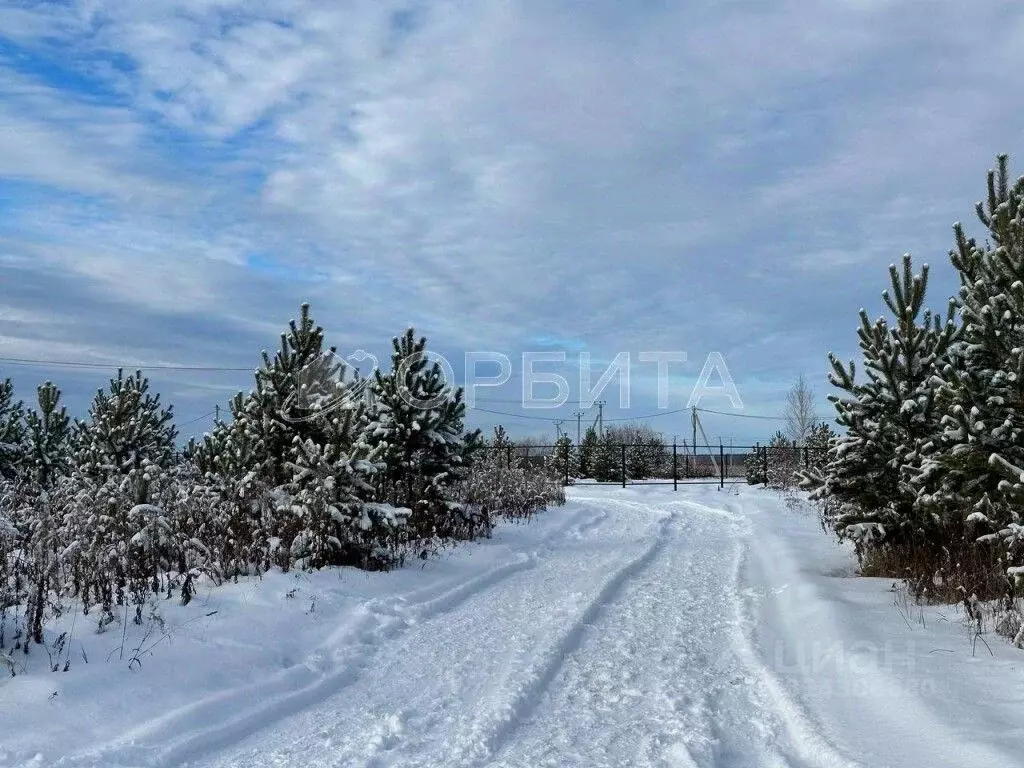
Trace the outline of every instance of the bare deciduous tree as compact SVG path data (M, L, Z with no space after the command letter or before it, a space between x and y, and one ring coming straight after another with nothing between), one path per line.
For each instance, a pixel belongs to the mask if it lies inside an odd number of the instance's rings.
M814 394L803 374L800 374L788 393L784 416L786 427L786 437L798 444L805 443L817 421L814 406Z

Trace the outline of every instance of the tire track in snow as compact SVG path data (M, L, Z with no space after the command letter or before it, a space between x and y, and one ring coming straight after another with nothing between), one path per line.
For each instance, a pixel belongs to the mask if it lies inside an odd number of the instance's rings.
M797 765L821 768L864 768L861 764L848 757L822 736L806 712L790 697L781 683L759 656L756 645L746 628L753 625L752 610L740 589L742 572L748 548L740 547L733 559L733 575L730 593L730 650L741 667L757 684L758 698L767 709L767 715L781 726L787 739L786 743L778 745L789 760L798 760Z
M736 607L741 595L738 563L750 542L751 525L743 512L665 496L635 501L603 499L605 504L651 516L666 511L687 524L688 535L680 535L680 526L663 523L656 550L634 578L623 579L601 606L599 631L579 630L547 678L535 678L531 688L523 689L495 738L495 750L481 763L505 766L632 765L665 768L820 768L852 765L843 756L819 744L816 752L790 733L777 701L763 694L764 683L736 645Z
M531 569L564 538L582 539L585 533L602 524L609 517L606 511L583 507L550 534L546 546L528 553L520 552L514 558L458 585L418 589L386 601L371 599L360 605L302 662L279 673L272 680L223 691L144 723L110 742L95 746L56 763L61 766L149 766L161 768L194 762L241 741L254 733L296 714L341 691L358 680L384 642L396 639L412 626L444 616L476 596L519 573Z
M714 745L707 756L710 762L683 748L676 752L669 764L686 766L706 764L708 768L734 768L739 755L747 756L752 745L749 734L743 739L729 727L735 724L736 705L747 704L760 708L751 724L766 742L760 746L770 751L772 763L803 768L863 768L819 735L808 717L791 699L758 654L757 646L746 628L752 625L752 606L747 605L741 577L753 527L746 514L685 499L669 501L668 506L681 506L707 514L723 517L731 522L734 546L731 555L731 566L723 593L728 618L725 623L727 647L711 662L723 675L716 688L703 695L702 710Z
M608 517L607 511L584 507L576 511L549 534L547 547L541 548L550 552L552 541L568 537L580 540L583 534L603 523ZM409 605L414 606L435 602L440 605L451 593L469 588L473 584L486 578L494 571L501 571L509 564L502 564L485 573L451 588L447 583L418 588L392 600L409 601ZM549 510L543 514L558 515L557 511ZM535 550L534 555L542 550ZM491 582L486 587L498 582Z
M339 756L331 765L351 767L378 768L385 765L465 765L475 763L484 750L493 717L495 701L487 699L468 711L464 709L470 698L456 710L445 704L436 709L413 696L411 708L420 710L403 735L404 742L397 753L390 745L378 749L375 738ZM547 537L544 549L551 550L555 557L540 559L537 570L531 572L513 588L515 594L500 594L510 586L505 584L487 600L492 605L501 605L521 616L523 625L530 627L533 610L544 605L544 597L553 581L562 587L570 582L558 578L558 571L565 566L566 557L575 562L574 551L590 555L593 539L589 535L612 517L605 504L600 508L588 508L589 519L567 526ZM517 692L521 676L531 677L538 657L546 658L551 646L551 638L559 636L565 624L553 626L549 634L532 637L528 629L524 634L527 645L500 646L506 651L513 648L526 652L525 668L516 666L519 654L514 651L509 659L512 675L509 679L500 671L495 677L508 681L503 700ZM636 556L620 551L592 577L584 570L575 573L585 575L587 600L565 617L565 623L575 623L580 612L587 610L595 595L606 586L608 570L616 570L623 561L631 561ZM464 644L467 637L479 637L486 643L488 632L501 626L500 611L478 630L469 628L470 635L447 636L440 647ZM629 552L646 548L650 532L636 540L634 526L628 522L626 526L611 526L613 540L619 543L625 535L629 537ZM473 655L471 650L449 666L436 660L425 662L419 669L444 669L459 675L464 673L463 660ZM453 732L452 742L444 753L436 752L435 736L443 721ZM658 522L645 510L645 529ZM555 575L544 579L543 565L553 566ZM448 701L452 691L439 692L438 701ZM487 723L472 716L482 710ZM497 708L504 714L507 705L498 702ZM470 720L463 731L460 721ZM576 541L585 542L582 548L575 546ZM460 696L473 696L467 690ZM375 723L369 730L377 732Z
M667 539L666 535L671 524L677 518L670 514L658 522L658 533L652 543L638 555L616 571L607 581L561 639L547 654L543 662L535 666L531 677L517 692L503 713L504 718L493 726L493 732L482 740L487 755L479 763L483 766L497 755L536 708L570 656L578 650L585 634L623 590L629 581L644 571L664 549ZM615 501L625 506L634 506L631 502ZM635 505L649 511L649 505ZM606 506L610 500L602 499Z
M641 642L649 663L636 665L635 675L647 685L641 718L648 730L631 764L683 768L738 768L742 766L781 766L776 762L764 762L766 747L757 714L744 705L742 688L739 702L730 700L731 708L720 703L737 692L736 663L721 667L722 648L730 622L723 614L729 610L723 599L734 587L727 551L742 549L749 531L744 514L686 499L661 498L635 506L677 511L680 518L689 522L690 536L684 539L672 530L673 557L660 560L652 584L636 585L639 593L624 597L616 626L621 637L608 639L613 646ZM614 691L617 701L624 692Z

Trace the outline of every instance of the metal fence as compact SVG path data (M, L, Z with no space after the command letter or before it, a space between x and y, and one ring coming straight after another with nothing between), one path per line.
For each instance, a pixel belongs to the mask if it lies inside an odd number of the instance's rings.
M516 462L557 474L565 485L671 485L678 490L680 484L713 484L723 488L727 485L743 483L767 485L774 474L791 476L794 471L822 465L825 451L804 446L725 445L693 447L689 445L652 443L644 444L613 443L594 448L594 456L582 456L578 445L519 445L491 446L510 466Z
M820 459L813 450L802 446L768 447L759 445L747 446L703 446L696 449L689 445L667 444L633 444L618 443L601 445L593 450L595 455L581 457L579 445L521 445L491 446L510 466L516 461L558 474L566 485L626 485L637 484L670 485L677 489L680 484L716 484L722 487L728 484L767 484L770 468L790 472L809 467Z

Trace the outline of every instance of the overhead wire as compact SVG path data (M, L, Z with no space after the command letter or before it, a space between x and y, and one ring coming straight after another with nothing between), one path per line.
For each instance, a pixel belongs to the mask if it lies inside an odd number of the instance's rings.
M8 357L0 357L0 364L28 366L39 365L91 369L120 369L159 370L217 372L254 372L254 367L202 366L198 365L140 364L120 364L94 363L78 361L67 361Z
M604 423L615 422L642 421L667 416L691 412L692 408L681 408L634 416L607 418L602 419ZM696 408L697 412L721 415L731 417L763 420L784 421L786 417L752 414L734 413L712 409ZM532 416L488 409L477 406L466 406L470 410L479 411L490 414L517 418L550 421L550 417Z
M517 418L531 420L537 420L546 422L550 421L550 417L531 416L523 414L516 414L482 408L474 406L469 408L469 410L477 411L490 414L513 418Z
M123 369L196 372L238 372L252 373L255 369L251 366L246 367L224 366L157 364L122 364L12 357L0 357L0 364L24 366L49 366L86 369ZM640 416L605 418L604 422L642 421L687 412L691 408L683 408L647 414ZM698 412L741 418L778 421L784 421L785 417L729 412L704 408L696 408ZM549 421L549 417L534 416L489 409L474 405L468 409L494 415L530 420ZM502 399L496 398L482 401L486 404L522 404L522 400ZM215 413L211 412L181 426L201 420ZM578 400L571 403L576 406L582 402ZM570 405L568 401L562 405Z
M181 423L176 426L182 427L190 425L210 417L216 415L217 411L215 410Z

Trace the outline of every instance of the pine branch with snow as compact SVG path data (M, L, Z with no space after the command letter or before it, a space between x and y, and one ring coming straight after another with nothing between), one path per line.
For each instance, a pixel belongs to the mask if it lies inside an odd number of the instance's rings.
M376 478L376 499L396 507L412 510L409 522L409 536L427 542L466 537L465 521L451 490L466 474L463 437L465 409L462 388L453 388L445 381L441 365L429 359L424 336L417 339L412 328L392 340L393 348L390 371L376 371L371 389L372 401L365 437L367 443L379 450L384 469Z

